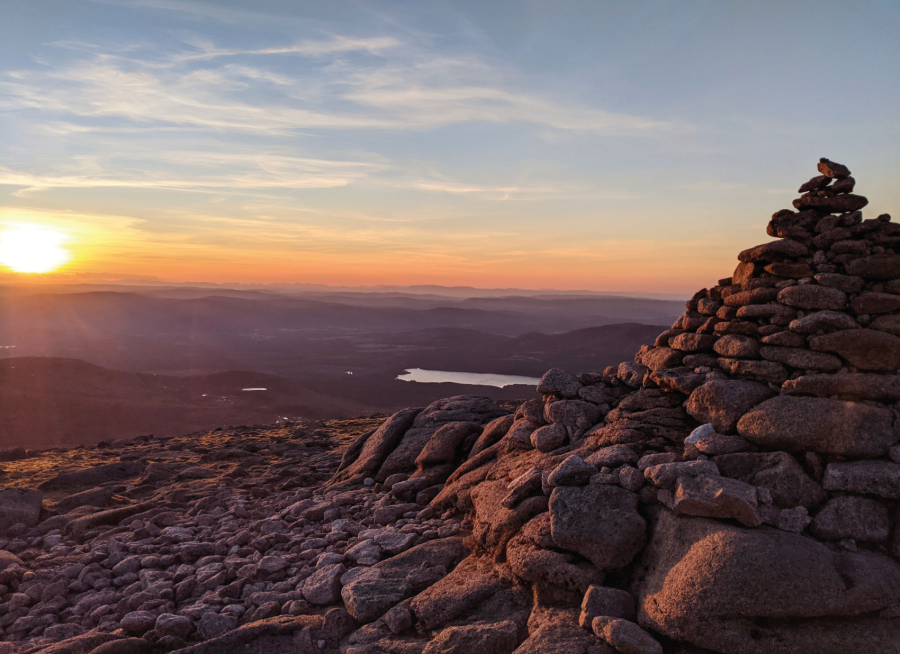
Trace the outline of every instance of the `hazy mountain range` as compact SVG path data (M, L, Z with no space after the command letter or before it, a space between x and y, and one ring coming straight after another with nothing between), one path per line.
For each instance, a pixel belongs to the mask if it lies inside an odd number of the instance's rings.
M395 378L409 368L531 376L537 377L550 367L592 370L630 358L641 344L650 341L683 310L683 302L605 295L523 294L498 297L466 297L394 292L324 292L284 294L268 290L216 289L214 294L200 287L116 287L89 290L75 287L5 287L0 287L0 379L0 444L31 447L98 440L150 432L175 434L222 425L272 422L279 418L314 419L388 411L458 393L482 393L498 399L527 397L534 390L526 386L497 387L401 382ZM264 392L242 391L251 387L266 387Z

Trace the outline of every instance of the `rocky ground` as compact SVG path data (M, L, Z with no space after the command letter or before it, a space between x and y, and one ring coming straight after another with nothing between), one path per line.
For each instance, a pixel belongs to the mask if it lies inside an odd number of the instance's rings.
M5 490L0 491L0 651L78 654L342 652L348 654L584 654L843 654L847 652L896 653L900 637L900 230L886 215L863 221L864 197L852 193L855 183L846 167L822 159L817 176L802 186L794 210L778 211L768 226L774 241L743 251L733 275L696 294L676 323L626 363L576 375L554 368L537 387L543 398L501 406L484 397L456 396L380 418L299 426L244 428L166 439L147 438L68 450L3 453Z

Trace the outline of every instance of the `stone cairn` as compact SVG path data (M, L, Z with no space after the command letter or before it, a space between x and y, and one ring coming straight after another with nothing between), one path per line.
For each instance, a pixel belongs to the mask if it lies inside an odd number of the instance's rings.
M395 415L365 444L361 455L335 478L344 481L368 475L398 497L430 503L426 516L449 508L468 513L475 553L439 584L451 597L482 592L492 573L494 589L526 585L534 595L527 640L514 652L660 652L789 653L897 652L900 640L900 416L900 227L886 215L863 221L866 198L852 193L856 184L847 167L822 158L817 176L801 186L794 209L775 212L766 231L778 239L741 252L734 275L696 293L677 322L629 361L596 373L546 372L537 389L545 396L487 424L453 423L426 437L415 426L415 411ZM399 605L422 630L439 626L421 596L408 601L400 590L385 604ZM410 446L419 453L413 475L390 461ZM358 620L369 621L355 609L359 581L343 589L346 607ZM392 651L389 637L369 651ZM566 628L578 621L581 634Z
M774 213L767 232L778 239L742 252L733 276L695 294L676 323L627 362L591 373L546 372L537 388L544 398L529 400L511 412L482 397L458 396L398 412L352 441L340 455L309 434L232 434L195 436L44 454L46 461L105 460L115 450L121 461L38 479L37 488L0 490L0 642L0 654L148 654L173 650L182 654L637 654L897 654L900 641L900 229L887 215L863 221L866 198L852 193L855 182L845 166L823 159L791 209ZM45 505L43 494L95 486Z

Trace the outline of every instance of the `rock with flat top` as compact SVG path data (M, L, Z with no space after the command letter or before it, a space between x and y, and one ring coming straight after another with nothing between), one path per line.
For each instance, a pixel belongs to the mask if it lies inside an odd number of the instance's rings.
M789 347L765 346L760 349L760 356L765 359L803 370L816 370L828 372L837 372L844 366L843 362L836 356L819 352L814 352L802 347Z
M807 395L845 400L871 400L890 403L900 400L900 377L892 375L854 373L852 374L810 374L786 381L782 386L782 392L791 395Z
M778 301L790 306L806 310L828 310L839 311L844 309L847 305L847 294L837 289L824 286L809 284L804 284L787 287L781 290L777 297Z
M879 280L889 280L900 279L900 255L896 254L876 254L867 257L863 257L851 260L846 265L846 271L849 275L858 276L866 279Z
M851 176L850 169L841 164L832 161L826 158L821 158L817 166L818 170L824 177L829 178L843 179Z
M844 491L860 494L875 495L890 499L900 499L900 464L886 461L857 461L830 463L826 468L823 483L824 489L832 491Z
M812 195L803 196L794 200L792 204L796 208L801 210L806 209L818 209L833 213L841 213L857 211L865 207L868 203L868 199L863 196L851 194L843 194L830 197L823 197Z
M807 247L800 242L788 239L778 241L774 241L767 243L742 251L738 256L739 261L746 263L765 263L787 259L807 256L809 252Z
M699 475L694 477L679 477L676 483L673 510L676 514L727 519L734 519L751 528L757 526L762 522L756 510L758 504L756 488L737 480L714 475Z
M857 402L843 402L830 399L781 395L761 403L743 416L737 426L739 434L749 441L768 448L792 451L810 451L847 456L864 457L883 456L900 437L893 429L894 414L888 409Z
M821 332L829 332L841 330L858 329L859 325L855 320L845 313L834 311L824 310L807 314L803 318L798 318L790 322L788 328L793 332L804 334L815 334Z
M644 469L644 475L648 482L658 487L668 489L674 489L678 478L705 475L719 475L718 465L711 461L683 461L657 464Z
M875 371L896 372L900 366L900 337L881 331L870 329L850 329L811 338L810 345L813 350L837 354L853 366L862 370Z

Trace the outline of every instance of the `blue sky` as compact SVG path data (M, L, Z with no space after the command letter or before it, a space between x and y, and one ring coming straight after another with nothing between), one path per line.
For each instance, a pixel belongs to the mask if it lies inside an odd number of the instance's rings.
M737 251L764 241L769 214L788 205L821 155L848 164L871 203L866 215L900 211L900 4L893 2L332 2L141 0L7 0L0 30L0 222L44 225L65 234L73 253L68 274L146 275L174 281L388 284L423 283L685 293L731 273Z

